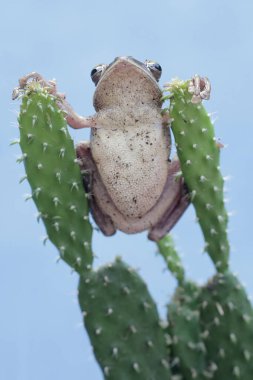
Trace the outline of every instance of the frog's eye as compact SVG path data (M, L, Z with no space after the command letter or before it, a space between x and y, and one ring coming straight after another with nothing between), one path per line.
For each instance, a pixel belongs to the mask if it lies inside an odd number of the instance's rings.
M92 69L90 76L91 74L91 76L92 81L95 83L96 86L98 82L101 77L101 76L105 70L108 65L104 64L100 64L96 66Z
M162 70L162 69L159 63L156 62L151 60L147 60L146 59L145 64L149 70L153 75L158 82L161 76Z

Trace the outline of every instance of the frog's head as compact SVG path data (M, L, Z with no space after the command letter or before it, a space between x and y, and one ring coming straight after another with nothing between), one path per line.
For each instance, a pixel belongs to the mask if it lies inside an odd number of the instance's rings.
M156 103L160 106L161 98L161 91L158 84L162 70L159 64L151 60L147 60L143 63L131 57L117 57L110 65L102 64L97 65L91 72L91 77L96 86L96 89L94 95L94 105L96 110L113 105L123 103L128 104L133 103L138 104L138 100L142 103L151 102Z
M132 65L142 70L145 70L148 74L152 74L152 75L158 83L161 76L162 70L161 66L156 62L151 60L147 60L143 63L139 61L134 58L129 56L130 57L117 57L110 65L106 64L99 64L94 67L91 72L91 78L93 82L94 82L96 86L100 80L103 76L104 73L112 68L118 67L116 68L118 69L123 67L128 68L125 66L130 66Z

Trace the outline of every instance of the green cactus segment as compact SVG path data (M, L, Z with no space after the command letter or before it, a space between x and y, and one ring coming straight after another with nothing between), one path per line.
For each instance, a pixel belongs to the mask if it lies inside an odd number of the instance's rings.
M161 239L157 242L158 250L159 248L159 253L162 255L166 262L169 269L174 275L180 284L184 281L184 269L179 256L175 248L173 239L172 239L171 235L166 235Z
M168 331L171 338L171 355L172 359L171 364L171 368L173 375L182 374L184 379L197 379L195 380L205 379L204 374L206 369L205 358L205 346L201 335L200 320L200 316L198 300L200 289L197 285L191 282L186 282L177 288L172 301L168 307L168 318L169 324Z
M150 295L145 284L135 271L118 259L114 263L101 268L96 272L91 272L81 277L79 287L79 301L84 317L84 322L89 335L94 352L106 378L113 380L170 380L170 373L166 343L164 332L159 323L159 318L155 304Z
M214 369L214 373L213 380L231 380L235 379L252 380L253 376L253 310L251 305L242 286L236 277L230 273L216 275L207 285L203 290L201 296L201 322L207 350L208 365Z
M224 204L223 187L224 182L219 169L220 164L219 159L220 154L215 138L213 125L205 109L202 104L193 104L191 101L192 96L188 91L188 86L189 82L174 81L169 87L170 95L170 116L172 120L172 129L176 143L178 156L180 160L181 167L184 178L191 195L192 202L195 208L199 223L201 227L206 243L205 249L212 259L218 271L222 272L226 270L228 266L229 246L227 235L227 225L228 219Z
M32 197L39 211L39 217L43 220L49 238L58 249L62 259L78 272L90 267L92 260L91 244L92 228L88 219L88 208L87 201L84 191L79 167L76 158L73 142L68 132L66 122L62 111L57 107L56 98L37 85L31 83L22 99L20 114L18 119L20 127L20 143L26 172L32 191Z

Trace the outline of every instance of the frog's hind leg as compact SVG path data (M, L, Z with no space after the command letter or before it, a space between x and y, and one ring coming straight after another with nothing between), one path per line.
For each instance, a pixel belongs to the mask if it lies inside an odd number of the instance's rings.
M106 236L110 236L114 234L116 230L110 217L102 212L97 203L94 196L92 196L92 192L94 181L97 181L97 172L95 163L91 154L90 145L89 141L84 141L77 144L76 148L76 152L80 167L83 178L83 182L86 193L90 195L88 199L91 213L96 223L100 229Z
M173 159L169 173L167 182L164 189L163 198L171 198L171 191L173 187L175 192L169 207L165 211L162 216L159 220L151 229L148 235L149 240L157 241L166 235L174 226L188 207L190 203L190 199L188 191L182 177L179 177L176 181L179 181L178 186L176 187L171 186L171 182L175 181L175 176L180 170L180 166L179 162L177 158Z

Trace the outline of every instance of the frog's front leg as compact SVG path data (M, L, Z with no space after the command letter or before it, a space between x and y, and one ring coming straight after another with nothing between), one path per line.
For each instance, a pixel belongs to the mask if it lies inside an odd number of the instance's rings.
M19 79L19 86L13 90L12 98L15 99L19 96L19 94L27 85L31 81L37 82L43 87L47 88L48 92L56 96L57 98L57 103L60 109L62 109L66 115L66 120L69 126L75 129L88 128L96 127L96 121L94 117L84 117L79 115L74 111L72 107L67 101L64 94L57 92L56 80L48 80L44 79L42 75L36 72L32 72L24 76Z

